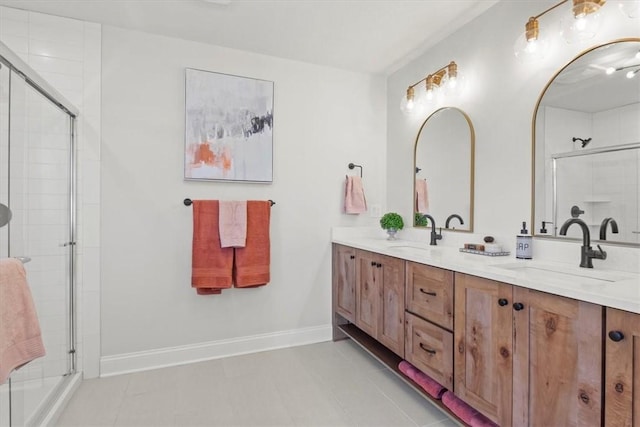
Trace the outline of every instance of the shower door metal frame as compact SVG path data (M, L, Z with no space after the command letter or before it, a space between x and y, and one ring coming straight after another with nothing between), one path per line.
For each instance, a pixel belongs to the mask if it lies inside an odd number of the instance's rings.
M50 101L69 116L70 120L69 180L69 230L68 241L62 244L68 248L69 262L68 261L69 294L68 331L70 344L69 346L68 371L66 375L76 373L77 363L76 345L77 341L76 314L76 236L77 182L77 160L76 156L77 134L77 117L80 111L16 54L0 41L0 62L22 78L30 86Z

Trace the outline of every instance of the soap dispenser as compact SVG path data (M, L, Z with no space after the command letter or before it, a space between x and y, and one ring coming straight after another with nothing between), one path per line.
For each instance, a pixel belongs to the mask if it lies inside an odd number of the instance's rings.
M532 259L532 236L530 236L526 227L526 222L522 222L522 228L519 235L517 236L516 251L516 258L521 259Z

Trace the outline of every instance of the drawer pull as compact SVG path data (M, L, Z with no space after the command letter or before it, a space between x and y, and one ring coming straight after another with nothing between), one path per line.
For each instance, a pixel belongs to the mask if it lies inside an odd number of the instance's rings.
M350 255L350 259L355 259L355 255Z
M498 300L498 304L501 306L505 306L508 305L508 300L503 298L502 298Z
M524 305L521 303L518 302L513 304L513 308L517 311L520 311L524 309Z
M375 261L371 261L371 266L376 266L376 262Z
M420 292L421 292L427 295L434 296L434 297L437 296L436 292L426 291L425 289L421 288L420 287Z
M432 355L435 355L436 353L436 351L428 348L422 343L419 344L419 345L421 349Z

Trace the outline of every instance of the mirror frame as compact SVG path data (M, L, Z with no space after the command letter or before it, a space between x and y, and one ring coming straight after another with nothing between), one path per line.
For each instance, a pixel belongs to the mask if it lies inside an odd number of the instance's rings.
M427 230L430 227L420 227L416 226L415 215L417 209L415 199L416 189L415 180L417 163L416 159L418 144L422 130L430 119L439 112L446 110L455 110L462 114L469 127L470 135L470 182L469 207L470 205L469 220L469 229L447 229L443 228L444 231L453 231L458 232L473 233L474 229L474 209L475 171L475 131L471 120L467 113L456 107L448 106L439 108L432 112L423 122L419 129L414 143L413 162L412 177L413 175L412 210L412 224L414 228Z
M593 46L581 52L575 56L557 71L549 80L539 96L532 116L531 129L532 141L531 148L531 211L530 228L533 236L537 238L549 239L563 241L568 241L581 240L577 238L552 236L536 233L535 217L536 197L536 142L536 121L541 102L548 89L555 79L568 67L576 60L597 49L614 44L624 42L640 42L640 38L634 37L617 39L608 42ZM633 247L639 247L640 245L636 243L613 241L606 240L605 244L610 245ZM597 239L592 239L592 242L601 242Z

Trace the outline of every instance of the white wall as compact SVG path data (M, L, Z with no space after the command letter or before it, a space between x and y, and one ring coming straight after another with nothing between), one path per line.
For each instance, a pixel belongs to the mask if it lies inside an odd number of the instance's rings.
M187 355L164 360L169 364L196 357L192 347L201 344L212 347L247 340L245 347L221 351L249 351L259 349L256 334L274 346L273 338L289 332L298 339L330 339L330 227L338 225L372 225L377 218L342 215L343 185L349 161L363 165L365 191L370 205L385 203L386 87L383 78L110 27L103 27L102 132L102 347L104 374L161 362L154 350L177 347ZM275 81L274 134L274 184L253 184L183 181L184 115L184 71L186 67ZM271 284L257 289L230 289L217 296L198 296L190 286L192 211L181 202L185 199L273 199L271 230ZM214 354L206 351L197 357L209 357ZM133 362L148 356L140 366Z
M613 3L603 8L604 27L597 38L584 45L568 45L560 40L553 44L549 55L539 63L523 64L517 61L513 54L513 42L522 31L529 16L536 15L555 3L547 1L525 1L507 0L499 3L408 65L391 76L388 81L388 150L387 171L388 207L409 216L412 204L412 145L420 125L431 111L426 111L421 118L406 118L399 112L398 101L408 85L454 60L466 77L466 92L454 105L469 113L476 132L475 224L476 237L445 232L441 245L453 245L486 235L493 235L509 249L513 246L522 221L531 221L531 124L536 103L545 86L555 73L573 58L590 46L625 37L640 37L640 25L637 19L633 20L621 15ZM535 241L534 257L554 256L569 262L578 260L579 252L574 243ZM637 268L640 252L636 249L610 248L610 256L606 263L611 266L622 260L635 260L633 268ZM539 19L555 39L560 39L555 33L564 5Z

